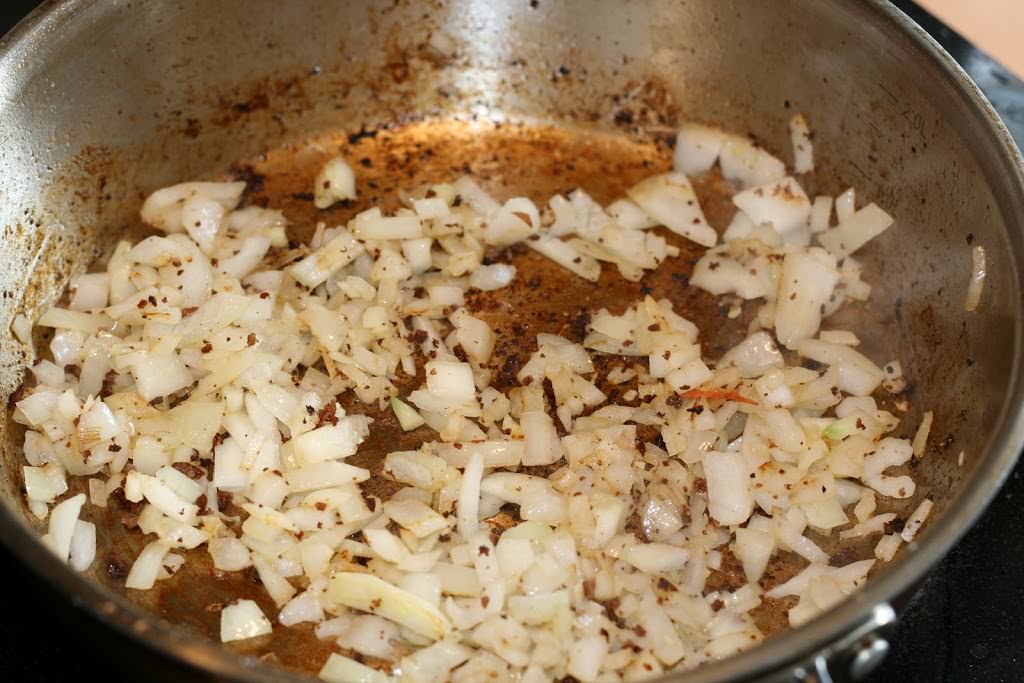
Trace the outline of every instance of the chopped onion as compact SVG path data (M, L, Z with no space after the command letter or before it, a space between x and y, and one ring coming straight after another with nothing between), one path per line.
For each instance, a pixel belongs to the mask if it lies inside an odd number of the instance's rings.
M77 520L71 540L69 551L69 564L75 570L81 572L88 570L96 556L96 529L93 524L82 520Z
M331 653L318 675L320 679L332 683L388 683L391 678L377 670L336 653Z
M572 272L587 280L595 282L600 278L601 266L596 259L588 255L582 254L565 241L553 238L540 238L542 239L528 241L527 245Z
M403 431L411 431L425 424L425 421L419 413L413 408L396 397L392 397L390 400L391 407Z
M640 543L626 548L621 555L622 559L646 573L662 573L681 570L690 554L686 549L662 543Z
M854 192L811 200L781 161L742 136L688 123L678 133L672 172L648 177L605 206L581 189L550 197L543 212L527 197L495 198L469 178L400 191L394 213L373 205L344 224L317 224L307 244L289 243L282 212L253 206L238 209L245 183L186 183L152 193L143 206L142 219L166 234L118 244L102 271L74 277L65 308L51 308L40 321L56 330L15 404L11 417L24 426L25 494L29 512L50 525L44 543L82 572L96 560L96 532L80 494L60 502L71 484L102 508L113 491L139 506L138 531L156 538L136 557L125 586L142 591L175 574L203 543L217 572L256 571L263 597L275 602L279 628L310 622L317 637L372 660L374 668L334 654L320 673L325 680L545 680L568 675L583 681L653 677L752 647L765 637L751 614L764 597L796 597L789 624L803 624L859 588L875 560L831 567L834 528L842 544L885 532L891 500L916 495L911 473L890 470L924 454L933 416L926 412L913 442L891 436L901 421L872 397L880 382L893 395L907 386L898 362L878 368L853 330L820 327L849 300L868 301L866 269L849 255L890 226L892 218L872 203L856 211ZM717 348L667 300L647 295L614 311L587 311L585 330L569 323L510 343L499 304L515 314L516 301L479 293L513 285L516 267L485 261L529 247L575 276L596 282L618 277L636 283L680 251L666 229L709 249L696 260L689 285L728 298L717 302L735 318L752 299L747 337L716 359L701 352ZM721 245L686 175L708 172L717 161L737 209ZM359 404L392 411L404 431L422 428L417 449L386 453L373 485L362 445L388 437ZM273 624L252 600L222 610L222 637L226 642L270 633ZM339 156L321 170L314 199L319 208L356 195L353 170ZM899 534L882 535L874 556L887 562L922 526L933 505L924 499ZM797 175L814 169L808 126L800 115L789 122ZM802 557L811 565L781 586L766 571L780 553ZM710 573L723 571L730 550L747 578L732 592L712 589ZM15 334L28 344L32 325L16 317ZM523 364L501 366L518 343Z
M249 639L272 633L272 625L254 601L250 600L239 600L234 603L224 607L221 612L220 638L223 643Z
M70 286L71 297L69 308L76 311L91 311L107 307L109 292L109 275L105 273L93 273L80 275L72 279Z
M811 216L809 222L810 231L814 234L820 233L826 231L829 227L833 204L833 198L828 196L816 196L813 202Z
M841 217L838 226L817 235L818 242L838 259L845 257L855 252L871 240L883 232L893 224L893 218L872 202L846 218ZM837 215L839 215L839 204L837 203Z
M68 560L80 513L86 499L85 494L78 494L56 505L51 512L47 536L51 539L53 551L64 561Z
M484 468L484 458L480 452L474 452L469 458L464 471L460 486L457 515L458 523L458 531L461 536L467 538L477 530L479 521L480 485Z
M465 442L454 444L438 444L433 447L434 452L449 464L455 467L466 467L470 457L477 452L484 458L484 467L513 467L519 465L522 461L524 450L524 441L482 441L480 442Z
M784 259L774 317L776 333L781 343L788 348L796 348L802 341L810 339L817 335L821 322L823 307L831 298L839 277L834 259L821 249L810 249L806 251L788 254Z
M738 182L744 187L750 187L775 181L785 177L785 164L744 137L732 134L727 134L719 153L719 160L723 177L729 180Z
M379 615L434 641L441 638L452 629L450 622L442 613L421 598L398 588L374 576L341 571L330 579L326 596L332 603Z
M80 331L86 333L95 333L102 330L108 330L113 325L113 321L106 315L52 307L45 312L36 323L38 326Z
M476 391L471 366L467 363L444 361L429 361L425 369L427 390L440 400L455 404L463 404L474 400Z
M553 421L547 413L542 411L527 411L521 417L521 426L525 439L525 445L521 464L528 466L548 465L560 460L563 455L561 444Z
M810 218L812 208L808 198L798 183L790 176L777 181L745 190L733 196L733 203L755 224L770 223L778 234L785 234L806 226Z
M349 232L341 230L332 240L315 252L287 269L288 273L300 283L310 288L320 285L339 269L349 264L363 252L363 247Z
M252 565L249 549L240 540L233 538L216 538L209 541L208 548L215 568L224 571L239 571Z
M318 623L324 620L324 613L319 601L318 592L310 589L293 598L282 608L277 621L285 626L291 626L299 623L308 622Z
M986 257L985 249L980 245L976 245L972 250L972 270L967 289L964 307L966 311L971 312L975 311L979 305L987 274Z
M790 119L789 126L794 156L794 170L798 173L806 173L814 170L813 151L810 128L803 114L798 113Z
M162 539L150 543L144 548L136 559L130 570L125 583L126 588L141 590L147 590L152 588L162 567L162 563L170 548Z
M736 525L745 522L753 510L754 501L750 486L750 470L744 457L738 453L707 452L704 457L703 463L707 484L707 490L710 514L722 525Z
M907 519L900 535L903 541L907 543L912 542L923 525L934 506L933 502L929 499L924 499Z
M493 264L491 265L483 265L476 269L470 277L469 282L470 286L485 291L491 291L508 286L514 280L517 271L515 266L504 264Z
M923 457L926 452L927 440L932 426L934 415L933 411L925 411L922 417L922 420L914 436L912 443L913 455L918 458Z
M322 167L314 181L314 206L319 209L325 209L337 202L356 198L356 184L355 175L352 169L342 156L337 156L332 158Z
M395 522L412 533L417 538L422 538L449 528L449 523L439 514L430 507L422 502L415 500L392 500L384 504L384 513Z
M710 170L717 160L726 135L717 129L695 123L684 123L677 132L673 163L675 170L690 175L695 175L705 173Z
M876 545L874 552L876 558L886 562L891 561L898 549L902 543L902 537L898 534L889 534L883 536Z
M630 188L628 195L634 201L649 215L670 230L703 246L714 246L718 239L714 229L708 225L689 180L683 173L669 173L651 177Z

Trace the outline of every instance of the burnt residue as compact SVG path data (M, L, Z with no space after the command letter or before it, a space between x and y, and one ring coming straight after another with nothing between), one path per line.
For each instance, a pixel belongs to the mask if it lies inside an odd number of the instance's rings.
M254 194L260 196L261 202L265 207L265 199L263 196L263 188L265 181L265 176L259 173L249 164L235 164L230 170L230 175L234 180L243 181L246 183L244 191L240 202L243 206L251 200Z

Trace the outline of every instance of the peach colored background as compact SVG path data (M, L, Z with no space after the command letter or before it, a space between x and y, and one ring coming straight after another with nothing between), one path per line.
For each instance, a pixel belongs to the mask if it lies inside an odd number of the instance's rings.
M917 0L917 2L1018 75L1024 77L1024 0Z

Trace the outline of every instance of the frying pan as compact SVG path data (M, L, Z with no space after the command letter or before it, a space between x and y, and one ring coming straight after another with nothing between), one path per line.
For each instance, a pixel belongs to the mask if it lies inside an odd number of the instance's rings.
M897 217L897 225L862 252L874 290L870 304L842 311L835 323L855 327L875 360L899 359L910 375L912 409L903 419L901 436L912 432L924 408L936 411L930 451L913 469L918 495L893 511L905 515L925 496L937 507L923 533L849 600L803 628L777 634L756 649L686 674L689 681L846 679L859 677L883 656L896 605L970 526L1008 473L1024 440L1020 372L1024 195L1019 154L990 106L948 55L888 3L870 1L643 0L359 2L238 0L149 3L67 0L47 2L0 42L0 397L13 394L36 355L9 332L16 313L33 318L118 237L141 234L137 213L142 197L158 187L193 178L241 177L249 181L249 201L284 207L296 238L315 220L344 221L359 205L317 214L305 196L318 163L338 152L360 161L360 200L394 207L397 189L472 172L495 192L544 198L555 191L582 186L602 201L669 163L672 131L681 120L699 120L748 134L784 157L789 146L784 122L798 110L813 123L818 166L808 191L833 195L851 185ZM217 618L205 607L236 596L263 599L261 587L244 575L219 577L200 562L147 594L124 591L122 570L141 545L116 506L89 513L102 531L97 561L89 575L74 574L45 551L23 502L18 436L6 400L0 402L3 503L0 522L1 538L52 591L143 646L215 680L281 681L319 667L327 652L301 629L279 629L269 647L228 649L208 640ZM529 325L523 330L505 330L505 355L513 358L539 329L569 332L583 309L626 303L640 294L607 274L597 288L574 283L537 259L510 252L522 269L521 285L491 304L500 323L504 304L520 305ZM711 305L662 274L641 285L673 298L701 328L707 356L737 333ZM981 306L971 314L962 308L973 243L986 246L990 269ZM698 187L713 225L724 226L730 208L712 182ZM361 457L370 465L392 446L384 423ZM690 249L673 267L685 278Z

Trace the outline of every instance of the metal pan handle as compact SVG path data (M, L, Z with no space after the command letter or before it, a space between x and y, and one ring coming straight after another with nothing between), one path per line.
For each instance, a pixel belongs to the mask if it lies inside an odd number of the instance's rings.
M793 683L850 683L863 679L881 663L890 650L888 638L896 623L896 611L887 603L881 603L873 608L869 616L848 634L818 654L810 661L793 672Z

